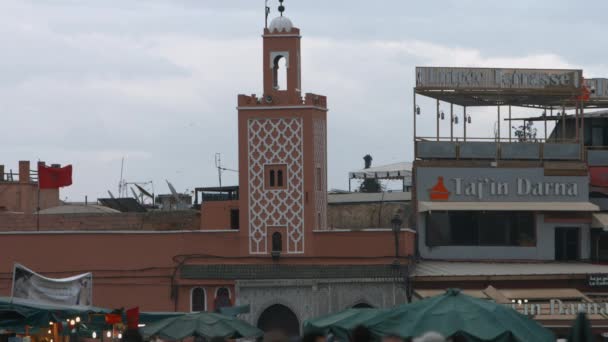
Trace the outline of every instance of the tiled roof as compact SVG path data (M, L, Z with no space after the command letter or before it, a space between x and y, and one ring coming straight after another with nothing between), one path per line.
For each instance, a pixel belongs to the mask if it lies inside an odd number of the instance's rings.
M209 265L186 265L181 268L181 277L185 279L228 279L241 280L264 279L318 279L341 278L355 279L360 278L386 278L401 277L401 269L390 265L294 265L284 264L242 265L211 264Z

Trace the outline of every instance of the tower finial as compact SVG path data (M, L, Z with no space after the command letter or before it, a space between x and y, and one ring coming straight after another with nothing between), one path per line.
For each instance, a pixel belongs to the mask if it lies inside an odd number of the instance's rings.
M268 0L265 0L265 28L268 28L268 17L270 13L270 7L268 5Z
M280 12L280 16L283 16L283 12L285 11L285 7L283 5L283 1L285 0L279 0L280 6L279 4L278 11Z

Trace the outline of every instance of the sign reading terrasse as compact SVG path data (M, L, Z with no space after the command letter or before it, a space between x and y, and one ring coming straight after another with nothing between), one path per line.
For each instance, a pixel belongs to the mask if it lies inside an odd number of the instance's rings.
M545 176L543 168L471 168L417 167L416 172L416 193L419 201L490 202L514 202L518 201L541 202L577 202L588 201L588 177L572 176Z
M608 79L602 78L595 78L593 79L585 79L585 83L591 92L590 97L593 98L608 98Z
M549 89L554 89L573 90L581 87L582 70L548 69L512 69L490 68L463 68L441 67L416 67L416 88L445 89L534 89L538 90Z

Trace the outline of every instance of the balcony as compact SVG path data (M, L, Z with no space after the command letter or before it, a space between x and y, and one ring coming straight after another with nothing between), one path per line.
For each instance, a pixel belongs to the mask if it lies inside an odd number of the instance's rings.
M591 126L585 128L585 107L599 108L608 104L602 98L585 96L587 88L583 81L581 70L549 69L458 68L446 67L417 67L416 72L416 84L413 101L413 132L415 147L415 158L419 160L488 160L541 162L546 161L569 162L583 162L586 156L583 146L586 137L591 134ZM595 158L608 158L598 155L589 156ZM534 126L532 122L539 122L540 126ZM521 115L538 115L525 117Z
M415 143L415 158L426 160L432 159L475 160L512 160L549 161L578 161L583 160L581 145L575 142L526 142L492 141L456 141L458 140L447 141L437 140L433 141L422 138L418 138ZM604 156L608 161L608 153Z
M201 203L208 202L236 201L239 199L239 186L225 186L221 187L199 187L195 188L195 199L194 204L195 208L200 208Z

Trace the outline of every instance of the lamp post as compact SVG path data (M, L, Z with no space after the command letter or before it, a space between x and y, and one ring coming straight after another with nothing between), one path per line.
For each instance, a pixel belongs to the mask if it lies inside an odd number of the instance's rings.
M399 214L395 214L391 221L393 233L394 233L395 251L395 258L398 259L399 257L399 235L401 228L402 223L402 219L400 218Z

